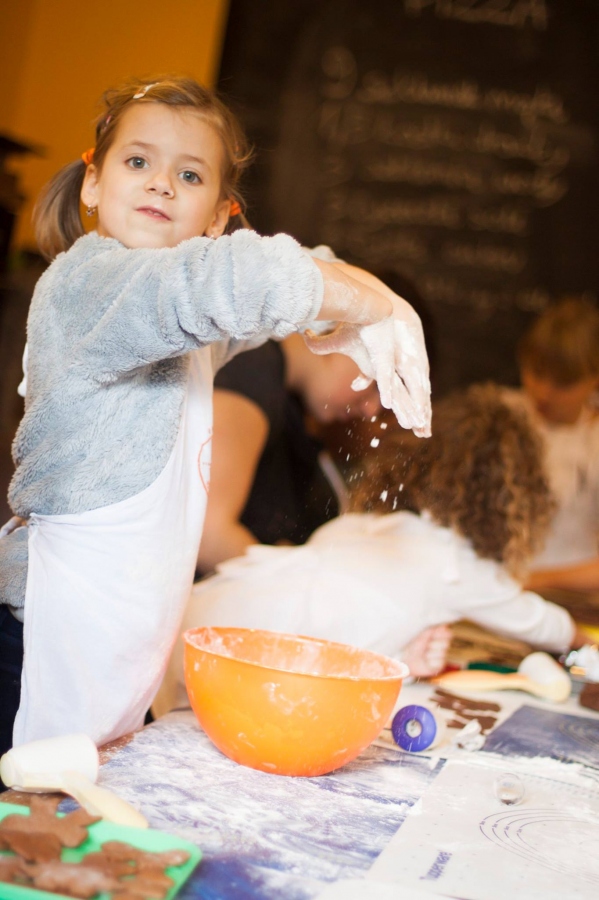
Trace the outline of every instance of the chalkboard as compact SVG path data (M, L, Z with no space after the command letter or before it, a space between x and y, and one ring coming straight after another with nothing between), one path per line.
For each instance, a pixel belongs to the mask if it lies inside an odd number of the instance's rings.
M516 383L515 346L526 325L547 303L564 294L599 295L599 225L598 74L599 3L594 0L291 0L284 4L244 0L231 0L219 88L240 114L257 154L247 182L250 220L263 233L287 231L306 244L329 243L340 257L375 271L394 271L413 284L424 303L436 345L434 384L437 394L481 379Z

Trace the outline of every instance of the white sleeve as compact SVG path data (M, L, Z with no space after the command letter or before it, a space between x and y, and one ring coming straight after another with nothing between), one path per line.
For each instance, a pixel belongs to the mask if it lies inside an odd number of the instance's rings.
M23 354L22 363L23 377L20 383L17 388L17 392L22 398L26 398L27 388L27 378L28 350L28 345L26 342Z
M520 584L508 575L500 564L492 560L478 558L471 548L463 548L459 554L455 573L448 579L443 594L456 619L466 618L487 629L508 637L519 639L553 652L560 652L569 650L576 626L566 610L530 591L523 590Z
M501 603L481 607L467 617L481 626L505 636L519 639L552 652L564 652L570 649L574 634L575 627L572 618L564 608L545 600L533 592L520 590L510 598L504 599Z

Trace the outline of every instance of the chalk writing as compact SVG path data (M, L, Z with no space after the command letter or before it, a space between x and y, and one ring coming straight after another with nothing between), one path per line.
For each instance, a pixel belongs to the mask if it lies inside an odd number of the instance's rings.
M509 132L490 122L481 122L468 132L462 121L457 127L455 122L444 120L440 117L420 113L416 118L409 118L404 110L373 109L355 103L324 102L320 109L319 134L328 142L342 148L374 141L382 145L413 150L436 149L493 156L499 159L528 161L540 166L550 167L556 173L564 169L570 160L570 151L549 138L546 130L535 120L523 122L518 130Z
M316 130L324 146L321 214L324 237L339 251L373 265L394 264L414 274L432 302L468 306L479 310L517 308L528 310L541 308L547 301L547 292L519 281L529 270L531 219L535 210L556 206L569 192L567 171L572 155L565 131L569 116L561 97L541 85L529 90L512 90L469 78L447 81L396 68L391 73L369 69L363 72L350 48L337 45L325 50ZM411 15L435 9L437 16L466 11L466 5L422 3L411 6ZM524 4L511 4L511 13L524 15ZM477 5L477 12L491 14L492 4ZM540 14L540 5L528 4L528 15ZM508 4L494 4L494 13L508 12ZM501 280L502 284L489 285L489 277Z
M342 47L334 47L324 52L322 59L322 70L328 80L321 88L322 94L327 97L338 100L343 99L351 95L356 85L358 75L356 61L352 53Z
M465 190L474 194L501 194L532 198L538 205L549 206L559 201L568 190L567 180L556 177L552 171L539 170L531 172L502 170L490 172L475 168L466 161L449 162L427 159L406 154L388 154L364 161L362 173L364 180L387 182L401 182L421 186L440 185L453 190Z
M469 227L475 230L483 230L491 232L497 232L510 233L516 235L526 235L529 231L529 215L526 209L511 205L502 205L497 207L469 209L466 214L467 223Z
M376 199L363 189L354 190L341 188L328 194L328 215L332 218L341 218L361 224L366 229L370 230L382 228L387 225L431 225L448 229L460 229L464 224L461 200L442 194L406 199L390 196Z
M440 18L451 19L474 24L488 24L519 29L529 26L540 31L548 28L548 12L545 0L404 0L404 9L409 16L420 16L426 9Z
M560 97L550 90L538 87L533 92L524 92L495 88L484 89L471 79L446 83L432 80L420 74L406 74L397 69L391 76L379 71L368 71L361 79L360 86L355 92L356 99L365 104L414 104L458 109L476 112L503 112L515 114L523 119L534 120L542 119L562 125L569 119ZM349 51L341 47L341 53L347 60ZM331 55L339 51L331 50ZM330 85L326 93L331 91Z
M248 0L232 0L232 9L247 11L227 38L222 85L247 112L246 123L261 162L249 172L249 196L255 197L255 226L266 234L285 230L306 244L329 243L341 258L374 271L412 299L425 321L437 393L484 379L517 382L517 341L535 313L564 293L598 293L599 264L592 237L598 231L599 131L594 91L599 63L592 40L599 30L598 0L382 0L303 0L281 5L276 17L262 12Z
M422 225L451 230L467 229L526 236L529 228L529 214L526 208L508 203L492 206L473 205L468 199L446 194L437 194L413 198L406 198L390 196L375 198L367 191L362 188L355 189L340 186L326 194L327 216L330 220L344 220L361 224L362 228L369 231L381 229L390 225Z
M432 160L405 154L386 154L373 159L366 160L363 166L363 176L366 180L389 182L402 182L420 186L441 185L451 189L466 190L475 194L483 193L486 189L485 173L472 167L465 162L449 162Z
M362 261L371 260L372 264L380 265L388 263L389 259L400 259L414 262L425 263L430 255L427 241L412 232L406 231L387 229L380 234L368 235L359 227L348 227L344 224L337 225L328 221L322 235L324 241L335 248L340 255L351 255Z
M482 312L496 310L520 309L527 312L538 313L546 306L550 298L548 292L538 287L514 291L500 288L479 287L461 283L449 276L424 273L421 279L422 289L431 302L449 306L465 306Z
M484 244L479 242L471 243L457 241L443 244L441 251L441 256L444 261L450 264L460 266L467 266L507 273L517 273L522 271L526 264L527 259L525 254L505 246Z

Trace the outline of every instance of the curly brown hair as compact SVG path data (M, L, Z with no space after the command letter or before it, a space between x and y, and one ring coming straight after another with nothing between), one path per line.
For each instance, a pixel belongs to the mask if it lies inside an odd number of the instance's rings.
M528 560L542 546L555 506L543 468L541 443L525 413L510 406L503 398L501 389L492 384L475 385L440 401L434 405L432 438L417 440L407 431L390 435L376 453L362 461L363 477L356 478L356 486L352 491L352 509L385 513L401 509L429 513L437 524L451 528L469 540L479 556L499 561L515 576L521 575Z

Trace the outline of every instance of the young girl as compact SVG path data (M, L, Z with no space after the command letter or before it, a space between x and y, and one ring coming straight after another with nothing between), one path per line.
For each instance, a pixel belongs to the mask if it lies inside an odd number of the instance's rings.
M29 523L0 539L1 600L11 608L4 643L14 645L15 617L24 617L24 663L22 680L12 677L12 704L21 697L13 735L16 743L68 732L86 732L101 744L140 726L160 680L189 594L204 515L210 467L211 400L214 371L233 353L270 335L282 337L318 318L344 322L330 335L310 340L316 351L343 350L356 359L364 376L377 379L383 402L393 407L407 425L426 435L430 424L426 360L418 318L404 301L381 294L333 264L311 259L290 236L263 238L245 229L223 236L233 205L239 203L238 178L248 158L243 138L233 116L211 93L189 79L168 79L125 86L106 95L106 110L97 123L95 148L55 176L39 206L39 245L54 261L37 285L29 316L26 411L14 443L15 473L9 493L12 510ZM86 236L79 217L79 197L96 221L96 230ZM5 730L11 721L10 694L1 690Z
M567 611L523 589L518 577L547 530L553 505L542 469L539 443L525 416L508 407L495 386L476 386L435 405L433 436L426 442L410 442L404 435L386 437L368 462L354 499L360 511L344 515L320 527L303 547L251 547L244 557L222 564L217 575L195 585L183 623L184 629L203 625L251 627L310 635L356 645L404 659L409 648L413 674L432 675L443 666L443 659L427 665L427 647L417 637L437 625L467 618L486 628L552 651L564 651L583 639ZM182 670L182 641L178 642L154 710L160 713L186 702Z

